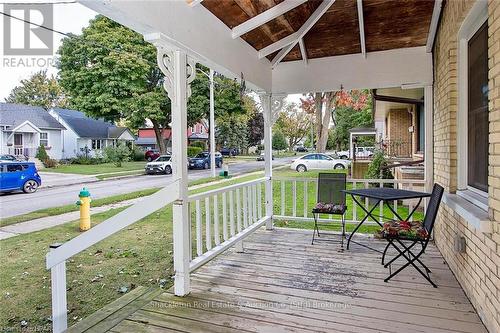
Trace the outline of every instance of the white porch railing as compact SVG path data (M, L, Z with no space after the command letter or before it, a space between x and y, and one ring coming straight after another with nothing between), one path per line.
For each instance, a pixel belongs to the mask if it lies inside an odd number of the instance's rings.
M273 197L275 201L273 214L273 219L277 220L300 221L313 221L312 209L316 203L317 193L317 178L291 178L275 177L273 180ZM388 183L397 188L410 190L423 191L425 184L425 180L405 180L383 179L347 179L347 189L358 188L368 188L372 186L387 186ZM364 215L364 211L347 194L346 198L348 209L346 212L346 223L358 223ZM411 212L418 200L405 200L401 203L396 200L393 203L396 213L398 210L398 205L403 206ZM340 221L340 219L333 215L321 215L317 222L325 222ZM384 207L382 201L379 205L378 214L380 221L383 221L384 211ZM370 203L369 198L365 198L364 203L366 209ZM426 198L422 201L424 212L427 204ZM374 221L368 220L365 224L376 224Z
M188 198L189 205L191 232L191 252L190 271L193 271L236 243L237 249L242 250L242 240L268 221L271 217L265 215L264 183L270 179L264 177L259 179L241 183L191 196Z
M62 332L66 330L67 326L66 265L66 261L75 255L112 235L171 203L178 197L176 186L168 186L163 189L145 198L139 202L117 214L67 242L61 245L57 244L51 246L51 250L46 256L46 268L51 270L52 318L53 332Z

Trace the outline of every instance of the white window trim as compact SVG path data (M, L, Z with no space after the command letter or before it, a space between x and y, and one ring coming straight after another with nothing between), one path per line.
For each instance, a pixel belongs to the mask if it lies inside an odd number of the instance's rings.
M488 193L468 186L468 130L467 126L468 122L468 42L479 29L488 19L488 4L487 0L478 0L474 5L462 24L458 34L458 94L457 131L457 171L458 178L457 181L457 194L476 205L482 209L487 211L488 207Z
M41 141L46 139L41 139L41 134L46 134L47 136L47 140L46 138L47 144L46 146L50 146L50 137L49 132L40 132L39 137L39 145L41 145Z

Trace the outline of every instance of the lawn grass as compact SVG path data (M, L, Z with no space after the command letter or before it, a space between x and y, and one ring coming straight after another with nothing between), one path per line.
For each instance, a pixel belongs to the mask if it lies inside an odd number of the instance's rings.
M172 210L170 205L80 253L67 262L68 318L70 325L103 307L123 295L118 291L122 287L147 286L164 285L165 289L171 285L172 267ZM66 242L80 234L77 221L48 229L18 236L0 241L0 259L2 263L0 274L0 296L2 300L2 311L0 311L0 328L12 331L21 331L21 321L27 321L29 329L50 330L50 271L45 270L45 256L51 243ZM258 178L263 174L254 174L248 176L190 191L193 194ZM92 215L92 225L100 223L126 207Z
M118 167L113 163L106 163L90 165L72 164L64 165L60 165L55 168L49 168L41 170L47 172L72 173L85 175L106 174L122 172L140 170L144 170L145 165L147 161L131 161L129 162L123 162L122 167Z
M68 316L70 325L96 311L121 296L120 289L124 287L128 290L140 285L148 287L161 285L167 288L172 284L172 209L169 205L73 257L67 262ZM50 329L50 272L45 269L45 255L50 244L60 242L64 243L80 234L77 221L52 228L0 241L0 259L2 263L0 274L0 296L2 300L2 311L0 311L0 327L21 331L21 321L26 321L30 329ZM248 176L190 191L190 195L262 177L262 172ZM276 226L312 229L312 222L277 221ZM126 208L121 208L93 215L91 220L94 225L103 221ZM279 182L275 181L274 209L277 214L281 203ZM322 230L338 230L338 224L321 225ZM375 227L366 225L362 232L373 232ZM300 197L299 186L297 190L297 202L303 202L303 197ZM313 203L313 196L308 193L309 203ZM311 176L311 174L301 174L298 176ZM219 208L215 211L221 212L219 199ZM297 205L297 211L303 208ZM307 191L315 191L312 187ZM276 171L275 176L281 175Z

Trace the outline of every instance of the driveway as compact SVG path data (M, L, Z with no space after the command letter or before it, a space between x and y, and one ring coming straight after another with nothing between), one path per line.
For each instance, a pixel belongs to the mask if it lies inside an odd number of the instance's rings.
M3 218L27 213L41 209L61 206L75 203L78 199L78 193L83 186L87 187L94 199L132 192L144 189L159 187L163 187L172 182L171 176L163 175L152 175L146 176L142 175L133 178L115 179L106 180L84 184L80 184L47 188L41 187L35 194L25 194L21 192L4 194L0 195L0 216ZM229 170L230 174L238 174L256 171L264 169L264 162L261 162L250 160L247 162L238 163L229 165ZM189 170L189 180L195 180L207 177L210 177L210 170ZM286 158L276 158L273 162L273 166L281 166L290 163L295 157L288 157Z

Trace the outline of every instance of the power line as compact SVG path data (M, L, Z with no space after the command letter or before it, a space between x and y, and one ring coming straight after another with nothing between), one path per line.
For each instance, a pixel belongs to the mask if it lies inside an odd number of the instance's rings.
M11 18L36 26L47 30L53 32L63 35L67 37L72 37L72 35L56 30L52 28L47 27L43 25L42 25L26 20L0 11L0 15L1 14L5 16Z
M78 3L75 1L61 1L57 2L29 2L31 3L25 2L0 2L0 4L5 5L49 5L68 4L73 4Z

